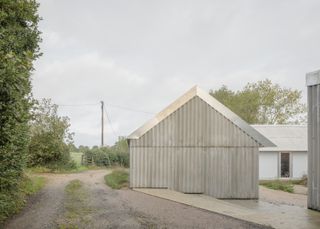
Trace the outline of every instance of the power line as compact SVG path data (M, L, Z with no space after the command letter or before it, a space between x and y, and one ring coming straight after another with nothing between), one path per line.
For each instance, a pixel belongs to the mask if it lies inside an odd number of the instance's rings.
M143 113L150 114L154 115L155 113L150 112L136 109L125 107L116 105L108 104L104 104L109 107L113 107L116 108L130 111L134 112L138 112Z
M98 103L93 103L91 104L57 104L58 106L67 107L74 107L89 106L95 106L100 104Z
M106 109L105 108L104 106L105 115L106 113L107 120L110 126L110 128L115 136L117 137L119 135L117 135L115 130L114 129L112 125L111 120L108 114Z
M133 112L145 113L146 114L154 115L155 113L150 112L136 109L131 108L117 105L109 104L105 104L105 106L116 108L124 110L127 110ZM101 103L93 103L91 104L57 104L58 106L63 107L75 107L92 106L96 106L100 104Z

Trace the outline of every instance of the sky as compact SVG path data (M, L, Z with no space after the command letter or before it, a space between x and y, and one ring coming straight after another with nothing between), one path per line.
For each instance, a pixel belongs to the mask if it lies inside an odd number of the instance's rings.
M238 90L248 83L268 78L284 87L302 90L303 95L302 102L306 102L305 73L320 69L320 0L210 0L206 1L170 0L125 0L40 0L39 14L43 18L39 26L43 40L41 44L42 57L35 62L35 70L33 74L33 94L36 99L49 98L59 106L59 114L70 118L71 131L75 133L74 140L76 145L100 145L101 112L100 101L105 102L105 143L111 146L118 136L127 136L185 92L195 85L208 91L225 85L234 90Z

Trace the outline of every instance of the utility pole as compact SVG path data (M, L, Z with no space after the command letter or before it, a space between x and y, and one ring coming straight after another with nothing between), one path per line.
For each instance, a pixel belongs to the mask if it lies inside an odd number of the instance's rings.
M103 116L104 112L104 103L105 102L101 101L101 145L103 148L104 144L104 114Z

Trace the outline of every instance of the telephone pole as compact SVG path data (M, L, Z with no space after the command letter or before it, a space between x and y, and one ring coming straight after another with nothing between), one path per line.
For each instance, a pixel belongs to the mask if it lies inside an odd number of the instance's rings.
M105 102L101 101L101 145L103 148L104 144L104 114L103 116L104 112L104 103Z

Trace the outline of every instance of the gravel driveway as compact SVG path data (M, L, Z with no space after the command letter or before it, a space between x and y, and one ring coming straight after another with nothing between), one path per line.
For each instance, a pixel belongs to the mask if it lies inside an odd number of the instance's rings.
M113 190L105 185L103 177L110 171L106 170L93 170L75 174L42 174L48 181L46 187L37 195L31 198L26 208L20 213L8 221L3 228L26 228L30 229L35 228L43 229L48 228L69 228L62 226L71 219L75 222L79 222L72 228L262 228L253 224L188 206L144 194L130 190ZM83 189L86 193L87 199L84 203L89 206L81 206L85 209L90 209L80 220L74 219L78 216L70 215L66 215L68 211L65 186L74 180L80 180L83 185ZM85 217L85 221L81 220Z

